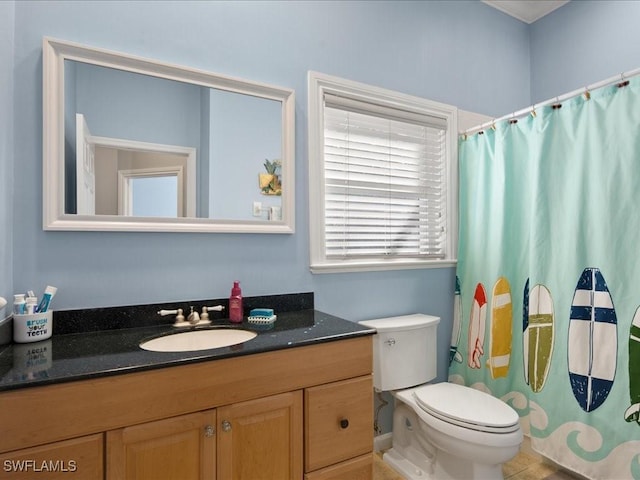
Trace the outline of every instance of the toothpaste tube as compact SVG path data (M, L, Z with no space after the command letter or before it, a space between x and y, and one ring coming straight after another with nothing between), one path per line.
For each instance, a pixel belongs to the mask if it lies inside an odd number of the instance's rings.
M52 286L47 286L44 293L40 303L37 308L37 313L42 313L47 312L49 306L52 299L55 295L57 291L57 288Z

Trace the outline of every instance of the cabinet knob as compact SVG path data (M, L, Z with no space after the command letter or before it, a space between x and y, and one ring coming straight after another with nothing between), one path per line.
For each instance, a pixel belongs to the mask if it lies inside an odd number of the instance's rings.
M222 423L222 428L224 432L230 432L232 427L230 422L226 420L225 419Z
M204 433L205 437L211 437L215 435L215 428L211 425L206 425L204 428Z
M349 423L348 419L341 419L340 422L340 426L343 430L344 429L348 428L349 424Z

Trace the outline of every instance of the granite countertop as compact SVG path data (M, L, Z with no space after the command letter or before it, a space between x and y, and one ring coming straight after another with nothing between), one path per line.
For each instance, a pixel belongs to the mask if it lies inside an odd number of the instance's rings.
M39 342L20 344L10 344L0 348L0 391L10 390L133 372L271 351L373 334L374 330L340 318L311 309L277 312L277 320L271 330L261 330L246 322L234 325L223 319L214 319L211 326L195 328L238 328L254 330L258 333L256 337L244 343L232 346L191 352L154 352L142 350L138 345L141 341L155 337L188 330L195 327L175 328L169 324L76 333L54 334L51 338Z

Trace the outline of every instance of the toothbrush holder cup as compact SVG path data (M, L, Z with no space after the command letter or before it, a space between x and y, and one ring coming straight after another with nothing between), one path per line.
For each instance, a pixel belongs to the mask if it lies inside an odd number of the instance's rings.
M31 314L13 314L13 340L17 343L23 343L36 342L50 338L52 334L53 324L53 311Z

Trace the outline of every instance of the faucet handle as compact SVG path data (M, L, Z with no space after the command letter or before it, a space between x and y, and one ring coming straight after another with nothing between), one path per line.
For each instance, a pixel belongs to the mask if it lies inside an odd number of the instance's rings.
M184 321L183 309L179 308L180 309L172 310L161 310L156 313L160 315L160 316L164 316L169 315L176 314L175 323L185 322Z
M223 311L225 307L222 305L219 305L210 307L206 306L203 306L202 309L201 319L204 320L208 320L209 316L208 312L211 311Z
M203 312L205 308L208 311L223 311L225 307L222 305L217 305L215 306L207 307L203 307Z

